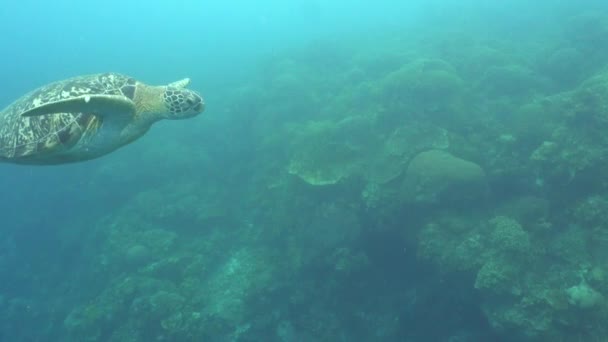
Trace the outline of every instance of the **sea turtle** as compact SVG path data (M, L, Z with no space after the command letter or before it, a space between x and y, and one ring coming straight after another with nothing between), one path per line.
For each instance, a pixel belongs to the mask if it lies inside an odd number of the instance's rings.
M163 119L183 119L195 116L204 111L204 100L195 92L185 88L190 82L188 78L162 86L151 86L124 75L116 73L105 73L75 77L45 85L23 96L0 112L0 161L22 164L58 164L88 160L102 156L130 143L145 134L154 122Z

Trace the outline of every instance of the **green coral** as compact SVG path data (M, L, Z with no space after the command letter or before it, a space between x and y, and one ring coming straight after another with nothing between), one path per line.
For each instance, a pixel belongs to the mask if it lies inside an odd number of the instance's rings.
M392 128L386 140L382 132L382 127L378 127L374 118L359 116L344 119L338 122L327 121L317 122L310 122L303 126L299 125L292 127L294 137L287 171L311 185L319 186L335 184L356 178L375 184L384 184L400 176L407 166L408 160L421 150L446 148L450 145L446 129L431 124L415 123L402 127Z
M518 64L505 65L494 66L487 69L483 77L480 81L480 87L484 90L496 96L508 96L517 97L527 95L543 86L541 81L534 73L534 72L525 66Z
M362 161L367 157L372 150L374 142L369 140L366 144L365 138L371 136L366 132L371 130L371 120L360 117L346 119L338 123L328 121L322 122L310 122L304 127L298 129L293 148L294 152L288 166L288 172L299 177L310 185L326 185L335 184L341 181L357 175L360 170Z
M486 195L487 185L484 171L478 164L456 157L445 151L439 150L430 150L418 154L409 163L402 186L403 196L409 201L424 203L437 203L443 201L452 201L473 200L482 198Z
M484 238L479 229L474 229L482 224L474 219L461 219L454 217L444 217L427 224L420 232L418 238L418 252L421 257L433 260L444 272L465 271L477 270L483 263L483 255L486 253L485 248Z
M210 115L198 124L152 140L152 144L134 145L134 158L111 158L87 172L87 177L67 176L73 185L58 198L70 198L77 206L62 220L42 220L36 201L25 188L5 204L36 209L31 221L7 224L0 249L0 339L18 340L52 339L73 341L466 340L593 341L605 339L608 231L607 183L608 73L606 68L607 47L597 43L606 39L606 14L599 11L581 17L572 4L556 11L554 5L534 5L546 10L551 25L494 39L502 25L479 25L480 21L466 15L466 26L459 19L444 18L452 25L384 37L379 33L311 44L309 47L281 53L258 66L263 70L245 80L224 78L212 88L214 107L221 115ZM472 327L454 311L454 284L460 302L476 313L479 307L496 335L473 336ZM78 206L80 199L113 204L96 208L106 217L100 220ZM425 277L416 277L409 255L413 249L425 261ZM430 330L420 310L440 319L449 313L448 324ZM37 325L39 332L14 337L10 332ZM27 289L17 288L30 281L41 285L31 299ZM39 229L48 223L57 223L58 229ZM22 247L36 246L35 254L22 251ZM53 323L64 317L63 331ZM74 258L74 251L82 251L83 259ZM458 326L462 333L443 328ZM399 272L385 272L393 265Z
M425 103L432 106L449 103L455 99L461 92L464 84L454 68L448 63L442 60L436 59L420 59L404 65L399 69L388 74L382 82L383 93L386 97L395 102L406 102L411 101L421 105Z
M489 222L491 226L491 234L488 241L497 252L514 253L521 256L530 252L531 244L529 235L516 220L503 216L499 216L490 220Z
M333 265L333 269L337 272L346 275L348 275L366 270L370 263L369 259L364 253L360 252L355 253L349 249L342 247L335 250L329 258L328 262Z
M574 90L555 96L550 100L553 104L543 106L552 113L553 118L547 125L541 125L543 131L551 127L551 134L538 143L537 148L531 153L530 157L543 180L547 180L554 184L575 182L586 183L585 179L579 175L583 174L588 179L592 173L599 172L608 154L608 148L605 147L608 140L605 133L608 123L608 72L603 72L589 78Z
M260 251L243 248L230 254L223 264L211 275L207 282L205 293L203 295L207 304L204 309L205 314L220 318L228 321L234 324L241 324L246 316L246 304L249 297L256 289L259 290L269 285L272 278L272 268Z
M569 303L577 307L584 309L589 309L601 305L604 301L604 296L600 293L594 289L589 286L584 280L579 284L571 287L565 290L567 294Z
M513 287L517 274L518 268L509 261L502 258L491 258L485 262L477 273L474 286L478 289L482 290L491 291L494 293L508 292L517 292L517 289Z

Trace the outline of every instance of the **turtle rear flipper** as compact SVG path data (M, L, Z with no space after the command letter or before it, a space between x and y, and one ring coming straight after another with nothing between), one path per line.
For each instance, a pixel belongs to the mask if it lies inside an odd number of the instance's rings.
M85 113L92 114L103 117L109 114L131 114L135 112L136 108L134 102L124 96L116 95L85 95L81 96L60 100L43 104L25 111L20 114L23 117L27 117L63 113Z

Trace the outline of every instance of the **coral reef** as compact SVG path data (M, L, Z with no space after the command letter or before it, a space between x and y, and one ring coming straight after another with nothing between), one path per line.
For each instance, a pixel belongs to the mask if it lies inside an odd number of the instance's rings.
M9 221L0 234L0 341L23 341L603 341L607 339L608 253L608 84L608 14L565 6L560 12L537 5L555 20L529 19L517 1L517 18L538 29L520 29L517 23L494 20L497 14L475 19L436 17L420 27L315 42L268 56L246 77L234 81L210 80L214 103L207 118L181 131L150 134L150 139L102 162L80 167L84 176L44 174L54 186L49 207L39 211L28 196L5 199L5 212L18 211L21 218ZM32 183L41 175L23 175Z

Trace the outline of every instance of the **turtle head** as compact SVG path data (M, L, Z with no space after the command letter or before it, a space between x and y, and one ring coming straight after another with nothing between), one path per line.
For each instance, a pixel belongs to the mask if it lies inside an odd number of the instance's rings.
M185 88L185 85L181 87L175 86L172 84L166 86L163 95L164 104L167 110L166 119L183 119L195 116L203 112L205 106L203 98L200 95L193 91Z

